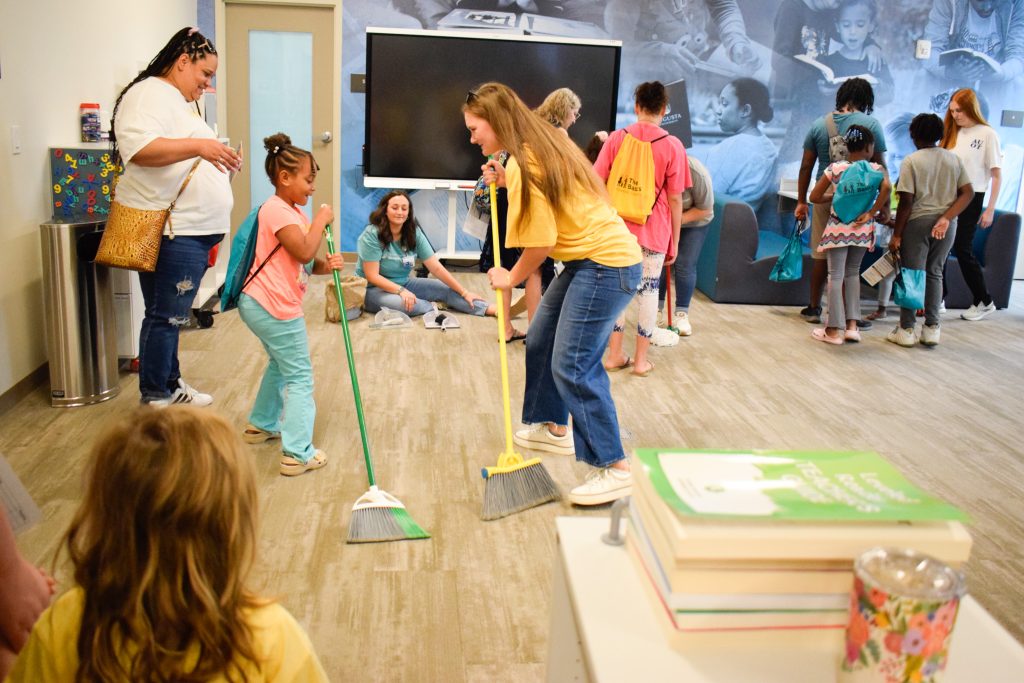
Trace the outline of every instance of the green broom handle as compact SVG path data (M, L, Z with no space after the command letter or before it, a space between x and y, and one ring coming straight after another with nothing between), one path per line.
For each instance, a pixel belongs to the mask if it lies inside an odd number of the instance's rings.
M364 457L370 487L376 486L374 472L370 456L366 429L359 386L355 366L349 329L347 323L347 316L343 300L341 280L338 270L332 268L332 272L336 295L339 306L347 360L353 392ZM327 241L327 248L330 255L335 253L335 245L330 224L326 224L324 230Z

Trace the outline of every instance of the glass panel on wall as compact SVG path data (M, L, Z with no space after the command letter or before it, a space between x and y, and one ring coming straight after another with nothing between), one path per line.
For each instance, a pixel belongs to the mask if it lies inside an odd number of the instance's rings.
M245 155L251 171L251 200L254 208L275 192L263 169L266 155L263 138L278 132L285 132L291 139L293 144L307 150L313 148L312 113L312 34L299 32L251 31L249 42L250 84L250 138ZM304 210L307 216L311 216L311 207L308 203Z

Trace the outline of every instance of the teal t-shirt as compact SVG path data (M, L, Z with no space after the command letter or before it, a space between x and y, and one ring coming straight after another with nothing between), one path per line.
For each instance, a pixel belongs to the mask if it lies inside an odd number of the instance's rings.
M415 252L404 250L398 242L393 242L384 248L378 236L378 227L369 224L358 239L356 274L360 277L365 277L363 262L378 262L381 276L398 285L405 285L409 279L417 258L422 261L432 257L435 252L420 227L416 227L416 243Z
M861 112L840 113L833 114L838 133L843 136L852 125L861 125L871 131L875 139L875 151L883 156L887 149L883 129L877 119ZM812 124L805 138L803 146L804 150L817 152L818 163L815 178L820 179L826 168L832 163L829 156L829 137L825 123L825 117L821 117Z

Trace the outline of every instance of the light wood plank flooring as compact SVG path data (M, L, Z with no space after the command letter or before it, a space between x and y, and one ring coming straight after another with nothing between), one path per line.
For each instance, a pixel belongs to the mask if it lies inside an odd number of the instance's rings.
M545 675L555 515L607 515L607 509L588 511L554 503L495 522L481 523L482 465L492 464L504 446L495 320L460 316L462 329L445 332L423 329L373 331L367 314L350 326L379 484L405 502L414 519L434 534L432 540L351 546L344 543L352 503L367 488L340 327L323 323L323 278L315 278L306 305L316 377L316 443L332 457L326 469L290 480L278 475L276 446L250 447L258 467L262 501L260 560L254 584L279 599L306 627L332 681L540 681ZM1012 307L973 324L947 313L941 347L901 349L883 340L893 323L876 324L860 344L837 348L813 341L795 308L716 305L697 295L691 314L696 333L673 348L652 350L657 369L647 379L616 373L611 379L627 446L877 450L924 488L961 506L973 517L974 553L966 568L972 594L1019 639L1024 637L1020 577L1024 572L1024 432L1021 398L1024 393L1024 298L1020 282ZM0 416L0 448L44 511L45 520L19 537L19 545L32 560L48 564L78 501L85 455L98 427L137 402L137 377L123 374L121 395L104 404L76 409L51 409L45 385ZM214 408L243 428L265 360L260 346L234 313L217 316L214 328L182 333L180 359L189 383L216 396ZM588 469L560 456L545 456L545 466L566 490L579 481ZM517 426L523 383L523 344L509 345L513 416ZM483 275L461 272L458 277L481 293L487 290ZM66 587L66 568L57 573Z

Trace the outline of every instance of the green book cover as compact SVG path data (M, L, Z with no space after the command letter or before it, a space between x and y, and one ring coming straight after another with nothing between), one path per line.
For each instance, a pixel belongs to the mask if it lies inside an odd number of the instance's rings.
M874 452L743 451L661 449L636 449L635 454L660 497L681 515L701 518L824 521L967 521L967 516L955 507L931 496L912 485L889 463Z

